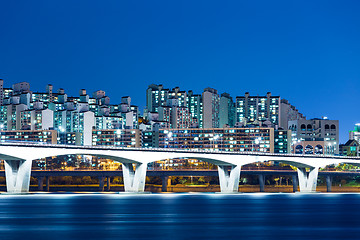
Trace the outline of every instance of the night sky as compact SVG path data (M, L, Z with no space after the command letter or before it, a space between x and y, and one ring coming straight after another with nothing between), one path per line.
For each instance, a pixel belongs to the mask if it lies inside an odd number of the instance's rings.
M360 122L360 113L358 109L360 74L360 1L252 1L138 1L0 1L0 76L8 87L17 82L28 81L33 91L45 91L45 84L52 83L55 89L64 88L69 95L77 95L81 88L87 89L89 93L101 89L105 91L113 103L119 103L121 96L130 95L134 104L143 108L145 104L145 91L149 84L154 83L170 88L178 86L183 90L193 90L199 94L207 87L213 87L221 93L228 92L234 97L249 92L254 95L264 95L269 91L288 100L309 118L326 116L340 121L341 142L345 142L355 123Z

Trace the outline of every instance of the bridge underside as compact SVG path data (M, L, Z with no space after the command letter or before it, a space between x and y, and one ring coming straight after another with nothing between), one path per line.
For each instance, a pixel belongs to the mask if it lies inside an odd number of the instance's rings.
M24 193L29 191L30 180L32 160L5 160L5 169L7 192L12 193ZM145 183L147 168L147 163L138 164L128 163L122 163L124 184L125 192L144 192L145 188ZM221 193L234 193L238 192L241 169L241 165L218 165L218 171ZM298 167L298 179L300 192L312 192L316 191L318 172L319 167L312 167L308 173L304 167ZM263 189L264 181L262 183L262 191Z

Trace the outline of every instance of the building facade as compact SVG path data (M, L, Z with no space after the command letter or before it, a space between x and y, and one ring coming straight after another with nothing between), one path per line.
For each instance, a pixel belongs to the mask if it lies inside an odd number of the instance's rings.
M213 151L233 151L248 152L253 151L274 153L275 137L273 128L207 128L209 129L201 128L189 128L187 129L160 129L159 134L159 147L162 148L199 149ZM286 133L283 138L288 136Z
M37 142L51 144L56 144L57 142L57 131L53 130L2 130L4 131L0 131L0 141L3 142Z
M339 120L317 119L306 120L304 119L298 119L300 120L289 121L288 126L289 130L291 130L293 135L292 134L294 149L294 153L317 154L339 154Z

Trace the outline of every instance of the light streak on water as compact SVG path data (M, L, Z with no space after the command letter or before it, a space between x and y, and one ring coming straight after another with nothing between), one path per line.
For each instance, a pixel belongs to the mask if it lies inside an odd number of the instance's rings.
M131 194L82 194L76 193L42 194L36 193L25 195L0 195L0 239L137 239L272 239L358 239L360 232L360 194L318 193L311 194L265 193L216 194L211 193Z

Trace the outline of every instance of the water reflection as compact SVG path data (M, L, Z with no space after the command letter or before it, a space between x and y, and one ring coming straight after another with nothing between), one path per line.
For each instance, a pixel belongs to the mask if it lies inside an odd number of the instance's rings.
M360 204L360 195L356 194L236 194L232 195L212 194L161 194L141 195L107 194L34 194L20 196L0 195L0 223L1 239L150 239L220 239L224 238L235 239L337 239L341 238L352 239L358 239L360 221L358 217Z

